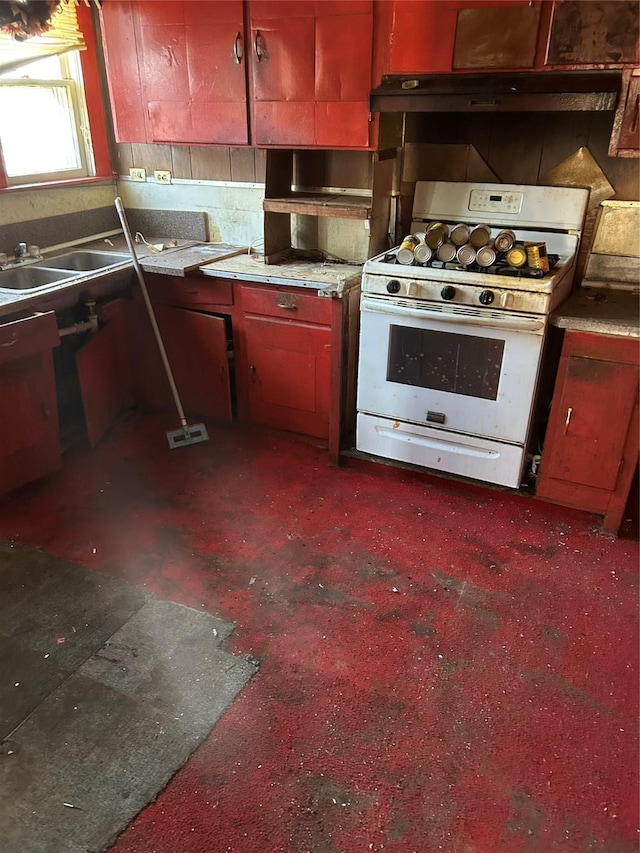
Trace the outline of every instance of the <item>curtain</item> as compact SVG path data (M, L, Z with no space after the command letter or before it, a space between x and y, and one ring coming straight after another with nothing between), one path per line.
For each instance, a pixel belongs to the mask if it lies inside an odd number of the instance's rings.
M69 51L86 49L84 38L78 24L75 0L64 0L58 3L40 3L38 7L50 6L52 13L49 22L49 28L43 31L36 19L32 27L28 23L25 28L35 31L40 30L40 34L31 35L25 32L24 13L28 15L29 3L16 0L0 0L0 74L15 70L29 63L47 56L64 54ZM17 15L18 22L11 24ZM28 21L33 22L34 18L28 17Z

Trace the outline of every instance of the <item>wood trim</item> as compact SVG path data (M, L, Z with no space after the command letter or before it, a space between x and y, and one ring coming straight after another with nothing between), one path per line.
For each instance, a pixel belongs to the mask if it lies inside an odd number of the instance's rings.
M109 145L109 139L104 108L106 93L103 93L97 59L97 49L94 23L91 9L86 5L79 5L77 9L78 23L86 41L87 51L80 51L80 57L89 124L93 149L96 176L103 177L110 177L114 174Z

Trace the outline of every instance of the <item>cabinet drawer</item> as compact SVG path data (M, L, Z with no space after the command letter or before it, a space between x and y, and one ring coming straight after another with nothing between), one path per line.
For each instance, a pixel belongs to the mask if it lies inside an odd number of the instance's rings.
M280 317L292 320L330 325L331 319L331 300L312 295L290 288L265 288L242 286L241 291L242 306L244 313Z
M0 365L16 359L59 346L60 341L55 312L48 312L0 325Z
M149 290L154 303L181 307L204 308L208 306L233 305L233 289L230 281L190 276L182 277L159 275L147 275Z

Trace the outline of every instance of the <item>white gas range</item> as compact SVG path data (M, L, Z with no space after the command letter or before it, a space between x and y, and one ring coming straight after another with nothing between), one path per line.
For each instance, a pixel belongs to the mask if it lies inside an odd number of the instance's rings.
M442 182L417 182L415 191L411 240L366 262L363 269L357 407L357 449L370 454L511 487L520 486L525 465L548 314L568 296L589 191L572 188ZM511 241L509 251L499 251Z

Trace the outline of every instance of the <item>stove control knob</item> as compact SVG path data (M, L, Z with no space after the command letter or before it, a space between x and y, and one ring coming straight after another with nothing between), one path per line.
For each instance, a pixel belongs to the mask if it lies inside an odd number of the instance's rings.
M454 287L450 285L446 285L448 286L443 287L441 291L441 298L448 301L451 300L455 297L456 291Z
M386 288L389 293L395 294L399 292L401 288L401 283L397 280L390 280L387 285Z
M488 290L483 290L479 295L479 302L484 305L489 305L493 302L495 297L493 292Z

